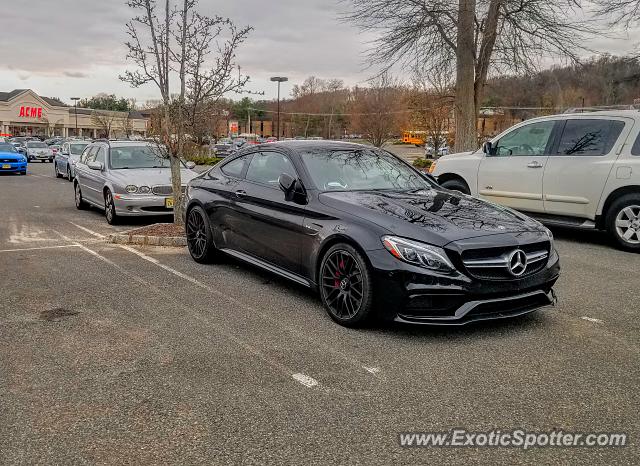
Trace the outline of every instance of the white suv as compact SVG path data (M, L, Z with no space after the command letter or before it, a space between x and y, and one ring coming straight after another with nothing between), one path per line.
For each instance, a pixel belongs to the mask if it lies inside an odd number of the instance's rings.
M635 110L622 110L548 116L525 121L508 129L488 142L479 151L446 155L433 164L430 171L443 187L463 192L525 212L547 224L607 230L621 248L640 252L640 112Z

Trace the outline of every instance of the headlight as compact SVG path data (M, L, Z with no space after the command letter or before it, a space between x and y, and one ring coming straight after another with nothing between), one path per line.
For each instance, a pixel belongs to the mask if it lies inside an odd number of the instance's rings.
M129 185L124 189L129 193L136 193L138 190L137 186L133 185Z
M138 188L138 192L144 194L149 193L151 191L150 187L146 186L141 186Z
M405 262L421 267L441 272L453 272L455 268L448 258L444 250L438 247L393 236L383 236L382 241L384 246L394 257Z

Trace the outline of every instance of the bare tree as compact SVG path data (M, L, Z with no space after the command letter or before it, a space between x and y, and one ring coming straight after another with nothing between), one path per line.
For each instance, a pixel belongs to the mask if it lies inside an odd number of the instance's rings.
M596 7L595 16L602 16L610 18L609 25L613 27L622 26L626 29L638 24L640 21L640 0L597 0L594 2Z
M427 72L449 68L455 62L455 107L456 133L455 150L460 151L476 148L476 118L483 92L489 73L503 71L520 72L536 69L542 57L560 56L577 61L577 51L584 50L583 34L593 32L585 22L580 22L574 11L580 7L574 0L345 0L352 8L343 18L365 31L376 32L380 35L371 45L368 57L371 65L383 65L387 69L397 62L406 67L414 67L417 62Z
M100 111L96 110L91 113L91 118L92 124L98 128L99 135L106 138L111 138L112 132L116 127L121 117L119 113L115 112L105 111Z
M180 171L186 139L185 130L190 107L196 109L203 100L221 97L226 92L242 90L249 77L242 76L235 63L235 49L244 41L251 29L247 27L238 31L230 20L219 17L211 18L196 12L198 0L176 0L175 7L172 0L128 0L127 5L139 14L126 24L129 41L125 44L128 50L127 56L138 68L134 71L128 71L120 78L134 87L150 83L156 84L161 96L160 138L170 158L174 204L174 223L182 224L183 200ZM178 93L172 95L172 83L177 74ZM221 39L228 34L230 38Z
M399 130L397 122L402 102L400 86L387 72L370 81L370 87L356 90L354 98L352 124L359 132L363 133L363 137L376 147L380 147L395 136Z

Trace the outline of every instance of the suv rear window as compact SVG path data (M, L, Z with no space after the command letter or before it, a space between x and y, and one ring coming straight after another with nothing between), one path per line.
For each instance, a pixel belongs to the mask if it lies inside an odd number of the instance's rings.
M582 156L600 156L608 154L610 152L624 127L624 122L619 120L585 119L571 119L566 122L558 147L557 154L561 155Z

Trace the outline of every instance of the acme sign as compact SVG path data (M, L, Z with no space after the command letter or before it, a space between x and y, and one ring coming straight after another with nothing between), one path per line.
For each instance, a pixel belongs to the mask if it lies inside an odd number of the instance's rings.
M36 118L42 118L43 112L43 108L41 107L37 107L21 106L19 112L19 117Z

